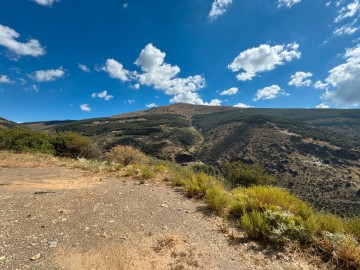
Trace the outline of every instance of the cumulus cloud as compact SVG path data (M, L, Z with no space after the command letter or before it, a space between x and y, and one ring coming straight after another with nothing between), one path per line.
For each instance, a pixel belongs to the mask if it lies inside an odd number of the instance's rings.
M329 71L329 75L326 79L326 82L333 88L324 93L323 99L326 100L332 101L341 106L356 106L360 105L360 44L355 47L347 50L345 53L344 58L346 59L345 63L339 65L335 67Z
M276 98L281 95L290 95L285 92L277 85L271 85L273 86L266 87L262 89L258 90L255 96L254 101L263 100L267 100Z
M359 28L358 27L354 27L353 24L349 24L347 25L346 25L336 28L333 33L334 33L334 35L338 36L351 35L355 33L355 32L359 30Z
M243 103L239 103L235 105L234 106L234 107L241 108L252 108L254 107Z
M233 0L214 0L213 4L212 2L212 7L209 13L209 17L212 19L216 19L219 16L225 13L226 12L228 7L232 4Z
M14 30L9 27L0 24L0 45L6 48L7 49L17 57L26 56L31 56L35 57L40 56L45 54L45 50L42 46L39 41L35 39L31 39L26 42L21 42L17 40L20 36L21 35Z
M360 5L359 0L354 0L354 1L345 6L340 9L339 14L335 19L334 21L337 23L347 18L349 18L353 17L358 14L358 13L360 9Z
M45 6L52 6L53 4L53 3L61 1L59 0L32 0L35 2L40 5Z
M318 105L317 104L316 109L326 109L330 108L330 106L326 104L322 103Z
M14 82L6 75L0 75L0 84L11 84Z
M106 90L103 91L99 93L93 93L92 92L91 97L96 98L100 98L105 100L108 101L113 98L113 96L108 94Z
M221 95L234 95L238 92L238 88L234 87L232 88L231 88L227 90L222 91L220 94Z
M92 110L90 106L87 104L84 104L80 105L80 108L82 111L89 112Z
M147 109L148 108L151 108L158 107L158 105L154 103L149 103L151 104L146 104Z
M89 73L90 71L90 70L86 65L79 63L78 66L83 72Z
M60 68L56 69L47 70L43 70L35 71L33 75L30 76L30 77L39 82L48 82L53 81L57 79L61 78L65 76L65 72L61 66Z
M294 5L299 3L303 0L280 0L276 1L278 2L278 8L285 7L290 8Z
M325 89L329 86L328 85L327 83L324 83L319 80L312 86L316 89Z
M310 78L314 75L310 72L302 72L300 71L291 76L291 81L289 81L288 85L297 87L310 86L312 82L312 81Z
M279 45L271 46L267 44L263 44L258 47L252 48L244 51L240 53L228 67L231 71L236 72L242 70L243 72L237 75L237 79L240 81L252 80L259 73L272 70L278 65L282 65L293 60L301 57L301 54L298 50L300 45L296 43L292 43L287 45Z
M118 79L122 81L128 81L129 79L130 73L128 70L124 69L122 64L119 62L113 59L108 59L105 64L105 66L101 68L104 71L108 73L111 78Z
M141 85L151 86L158 90L162 90L165 94L174 96L170 101L174 103L185 102L183 103L201 104L199 105L205 104L196 91L205 87L205 79L200 75L191 76L184 78L177 77L181 70L177 65L173 66L165 62L166 53L161 51L150 43L142 50L138 58L134 63L142 69L142 73L136 73L135 76L138 81Z

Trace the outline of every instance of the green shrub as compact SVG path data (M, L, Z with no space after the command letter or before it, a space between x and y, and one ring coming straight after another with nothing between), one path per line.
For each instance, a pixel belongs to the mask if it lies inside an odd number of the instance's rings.
M331 214L317 213L313 215L307 220L307 225L309 229L313 234L319 235L324 231L335 234L344 232L344 221L338 216Z
M285 190L280 188L275 187L253 186L248 188L238 188L233 191L235 198L234 202L231 208L231 212L237 216L241 216L244 211L249 211L256 210L261 212L267 209L278 209L282 211L288 212L301 217L303 220L307 220L313 213L312 208L306 203L291 194Z
M223 178L223 177L219 169L211 165L203 164L196 164L191 167L192 169L195 173L199 173L202 172L215 177L219 178Z
M105 156L106 160L123 164L125 166L127 166L131 164L140 163L144 163L149 160L148 159L145 154L141 152L141 151L130 146L124 146L120 145L113 147Z
M49 135L43 132L38 131L34 131L26 128L20 127L16 127L12 129L0 129L0 150L8 150L18 152L40 152L50 154L54 154L54 148L51 142Z
M181 185L183 186L187 196L190 197L201 197L205 196L207 190L213 186L216 182L217 181L214 177L204 174L206 173L202 173L196 174L193 173L181 181Z
M258 238L266 240L270 240L272 242L280 244L293 240L297 240L306 241L310 239L305 227L301 218L287 212L268 209L263 212L260 212L255 210L245 214L239 219L239 224L251 238Z
M209 208L215 211L219 214L224 214L225 209L228 208L231 202L232 198L231 194L225 190L223 186L219 184L217 184L207 190L206 193L206 200Z
M80 134L73 132L65 132L63 133L58 133L54 135L53 134L52 143L54 147L55 153L57 156L73 158L85 158L90 159L99 158L100 154L100 150L96 146L91 138L85 137Z
M226 180L229 181L232 186L235 187L241 186L248 187L255 185L271 185L275 183L275 178L267 174L263 168L259 164L255 164L251 165L240 162L236 162L232 163L227 163L223 164L223 173Z
M345 223L345 231L350 234L354 236L359 242L360 240L360 217L353 217L348 219L347 219Z

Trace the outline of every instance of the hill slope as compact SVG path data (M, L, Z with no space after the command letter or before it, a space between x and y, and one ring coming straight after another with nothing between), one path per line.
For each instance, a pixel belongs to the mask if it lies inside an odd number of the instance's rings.
M92 119L62 123L56 123L50 127L60 131L76 131L88 136L93 136L103 149L107 150L117 144L125 144L134 146L146 153L164 159L168 159L179 162L201 161L215 165L227 161L241 161L249 163L259 163L279 179L279 185L285 187L302 198L313 203L319 209L331 210L341 215L360 214L360 110L276 109L240 109L229 107L215 107L178 104L129 114L119 115L109 118Z
M16 126L17 124L13 122L0 117L0 128L11 128Z

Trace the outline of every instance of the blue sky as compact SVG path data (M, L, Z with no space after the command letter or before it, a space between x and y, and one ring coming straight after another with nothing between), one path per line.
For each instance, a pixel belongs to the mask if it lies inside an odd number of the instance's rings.
M250 1L232 0L104 0L100 1L60 0L2 0L0 12L0 116L18 122L59 119L79 119L106 116L179 102L208 105L271 108L360 108L360 0L323 1L319 0L254 0Z

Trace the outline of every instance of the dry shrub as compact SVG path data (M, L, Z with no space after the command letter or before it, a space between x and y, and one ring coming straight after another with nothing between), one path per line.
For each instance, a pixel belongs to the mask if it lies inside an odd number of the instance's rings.
M157 245L154 248L154 249L156 252L160 252L162 250L166 248L169 249L173 248L178 244L179 240L178 236L176 235L165 235L165 236L157 241Z
M148 161L148 159L145 154L141 152L141 151L130 146L125 146L119 145L114 147L107 153L106 153L105 157L107 161L120 163L126 166L137 163L144 163Z
M322 236L314 239L315 242L320 249L324 252L328 254L334 259L336 259L338 264L341 269L360 269L360 248L359 244L353 237L349 235L339 234L335 234L327 232L323 232Z

